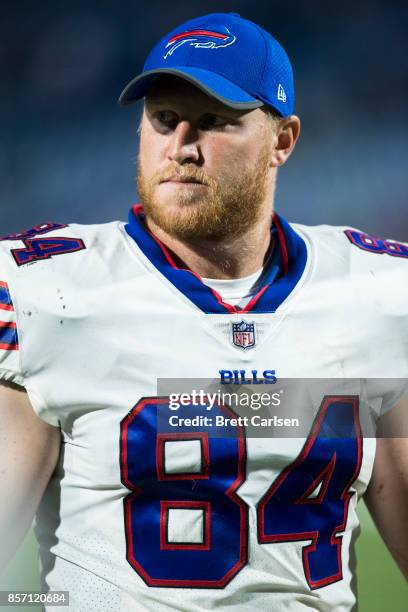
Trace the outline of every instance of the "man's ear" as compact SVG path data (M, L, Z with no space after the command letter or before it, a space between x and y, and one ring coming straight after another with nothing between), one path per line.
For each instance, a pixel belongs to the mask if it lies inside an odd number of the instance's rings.
M301 127L301 123L299 117L295 115L291 115L288 117L280 119L277 127L276 142L272 153L271 164L274 167L281 166L287 161L293 150L299 137Z

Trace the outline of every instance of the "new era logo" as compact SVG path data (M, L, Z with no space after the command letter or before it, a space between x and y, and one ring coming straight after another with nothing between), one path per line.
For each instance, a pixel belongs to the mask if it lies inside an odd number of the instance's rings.
M286 102L286 94L284 89L281 84L279 84L277 98L279 101Z

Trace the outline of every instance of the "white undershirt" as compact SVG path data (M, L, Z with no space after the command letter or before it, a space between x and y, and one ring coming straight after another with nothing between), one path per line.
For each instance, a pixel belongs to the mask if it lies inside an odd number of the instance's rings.
M218 279L202 278L203 282L208 286L220 294L224 302L237 306L238 305L242 307L246 305L256 292L256 283L265 268L261 267L259 270L248 276L236 279Z

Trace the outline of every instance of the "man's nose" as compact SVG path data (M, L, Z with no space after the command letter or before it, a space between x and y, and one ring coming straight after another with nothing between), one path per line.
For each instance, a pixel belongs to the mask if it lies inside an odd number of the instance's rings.
M197 130L193 128L190 122L186 121L180 121L175 128L171 136L171 140L169 146L168 156L171 161L175 161L180 164L191 162L197 162L200 157L200 153L198 141L198 135Z

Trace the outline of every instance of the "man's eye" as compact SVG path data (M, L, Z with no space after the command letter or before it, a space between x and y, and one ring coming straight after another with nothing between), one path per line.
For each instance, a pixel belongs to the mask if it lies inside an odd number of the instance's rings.
M160 111L156 113L156 116L159 122L165 125L168 125L175 121L176 117L175 113L174 113L170 111Z
M224 126L228 123L226 119L220 116L214 115L206 115L203 119L201 123L201 128L204 129L210 129Z

